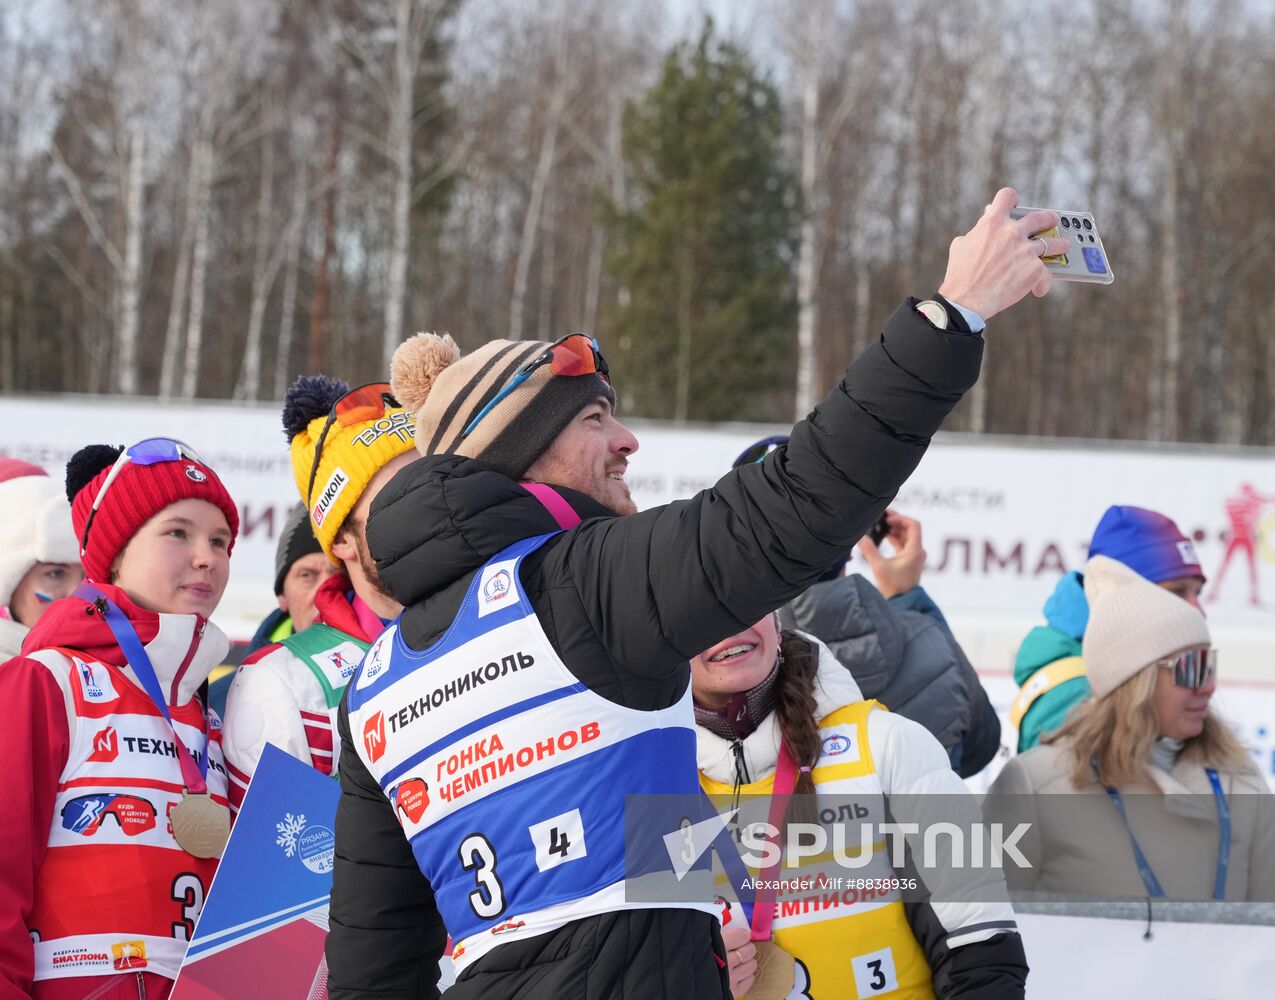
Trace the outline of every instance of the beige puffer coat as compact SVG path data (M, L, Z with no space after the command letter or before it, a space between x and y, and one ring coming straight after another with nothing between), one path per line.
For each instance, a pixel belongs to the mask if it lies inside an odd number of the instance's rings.
M1005 866L1010 890L1033 890L1102 898L1142 898L1149 895L1135 863L1129 832L1114 802L1095 778L1077 787L1072 780L1073 758L1066 741L1037 747L1010 760L990 788L986 811L990 821L1031 823L1030 829L1017 843L1034 867L1028 871ZM1184 752L1170 772L1149 766L1147 780L1119 790L1132 830L1167 898L1212 900L1218 867L1220 821L1218 807L1204 766ZM1217 769L1230 813L1231 841L1225 888L1226 900L1275 900L1275 798L1255 764L1235 769Z

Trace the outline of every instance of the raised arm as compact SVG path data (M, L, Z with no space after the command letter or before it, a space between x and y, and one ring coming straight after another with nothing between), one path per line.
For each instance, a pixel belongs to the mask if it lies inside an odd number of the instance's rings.
M562 564L599 636L621 665L638 673L665 674L698 652L797 596L863 535L918 465L933 435L977 378L983 352L983 337L970 331L957 309L948 309L949 328L942 330L916 309L917 300L909 298L891 315L880 338L851 363L839 385L793 431L789 443L758 464L741 467L691 499L627 517L590 523L564 539L547 559ZM1042 243L1027 236L1057 221L1053 213L1034 213L1019 221L1008 218L1018 196L1009 188L1001 190L971 231L953 241L946 277L940 291L947 301L989 318L1031 292L1043 296L1052 279L1039 258Z

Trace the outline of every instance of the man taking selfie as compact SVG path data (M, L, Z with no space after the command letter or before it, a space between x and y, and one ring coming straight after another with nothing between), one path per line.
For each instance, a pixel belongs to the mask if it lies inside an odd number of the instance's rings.
M437 961L450 931L458 977L449 998L729 999L730 971L715 906L683 903L635 906L624 899L624 795L698 792L688 659L756 622L806 589L871 526L921 460L932 436L978 377L984 323L1030 293L1046 295L1053 279L1039 258L1068 250L1067 240L1030 238L1059 221L1051 211L1010 219L1018 195L1006 187L966 235L955 238L938 294L906 300L784 447L691 498L637 513L623 477L638 440L615 418L616 391L596 342L577 335L555 343L491 342L463 357L450 338L421 335L399 348L392 371L393 392L415 416L418 460L394 476L372 506L366 534L381 580L405 612L368 652L339 709L341 794L327 956L332 998L437 996ZM1000 964L1025 981L1026 962L1008 905L1002 919L977 932Z

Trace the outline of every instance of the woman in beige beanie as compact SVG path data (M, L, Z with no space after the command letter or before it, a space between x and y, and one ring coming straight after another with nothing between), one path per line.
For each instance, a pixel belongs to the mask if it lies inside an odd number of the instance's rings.
M987 806L990 820L1031 825L1019 844L1032 868L1008 868L1010 887L1106 898L1163 897L1185 899L1275 900L1275 799L1250 756L1209 704L1216 687L1216 658L1205 619L1198 610L1114 560L1097 555L1086 566L1084 586L1092 614L1084 639L1084 655L1094 695L1074 710L1066 723L1040 746L1010 760L992 786Z

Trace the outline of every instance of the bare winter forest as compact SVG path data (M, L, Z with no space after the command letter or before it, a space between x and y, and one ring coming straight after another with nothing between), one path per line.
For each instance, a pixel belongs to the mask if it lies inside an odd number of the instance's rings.
M940 284L948 245L1004 183L1033 205L1091 210L1100 222L1116 279L1111 287L1063 286L993 322L984 378L950 426L980 432L1275 445L1275 9L1263 0L1086 0L1038 5L1008 0L754 0L748 31L701 18L683 2L639 0L0 0L0 388L6 393L60 391L275 400L298 372L324 370L356 384L385 376L388 351L415 329L449 330L465 348L495 337L552 339L580 329L598 332L628 414L686 420L783 420L805 412L905 294L928 295Z

